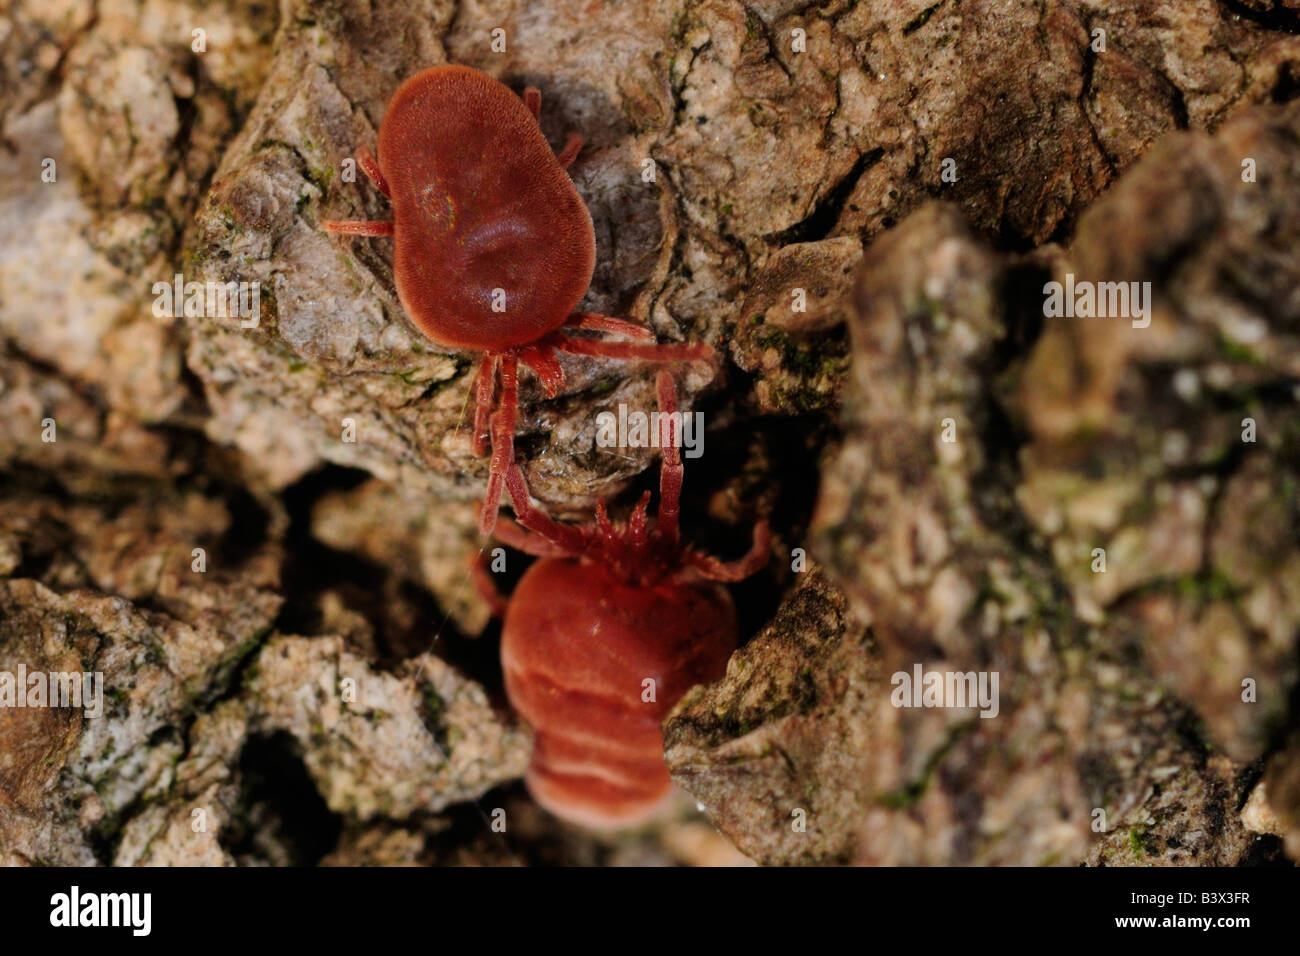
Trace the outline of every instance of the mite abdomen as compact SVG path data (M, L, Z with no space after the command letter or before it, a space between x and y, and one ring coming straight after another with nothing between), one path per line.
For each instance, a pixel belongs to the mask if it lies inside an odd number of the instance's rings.
M738 639L734 610L726 591L712 584L672 584L646 588L623 585L596 563L568 559L544 559L536 562L520 580L503 627L502 659L510 702L535 730L535 747L526 782L535 799L555 815L587 826L604 828L635 825L652 817L673 788L663 758L660 722L689 686L719 678Z

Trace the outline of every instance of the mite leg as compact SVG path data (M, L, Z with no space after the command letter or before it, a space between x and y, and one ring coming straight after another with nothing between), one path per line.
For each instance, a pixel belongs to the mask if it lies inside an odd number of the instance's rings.
M570 555L582 555L588 551L586 536L580 528L555 522L542 511L532 505L524 476L518 465L512 463L506 473L506 486L509 492L519 524L550 542L562 553Z
M557 160L562 168L568 169L576 158L583 144L583 137L579 134L571 131L568 135L565 146L557 155Z
M571 131L568 136L565 146L557 155L557 159L561 166L566 169L572 164L581 148L584 139L578 134ZM540 120L541 98L541 92L536 87L525 87L523 98L526 106L536 119Z
M569 556L569 552L553 542L524 528L508 517L500 517L494 532L495 537L503 543L521 552L538 557L562 557Z
M648 538L648 510L650 499L650 493L645 491L635 507L628 519L628 536L633 549L640 550L646 546ZM599 516L603 518L604 523L602 531L608 539L614 538L613 531L609 524L608 519L604 514L604 503L600 502Z
M602 537L607 545L613 545L617 540L617 530L609 519L605 500L597 500L595 515L597 533Z
M706 578L726 582L735 582L745 579L763 568L770 559L771 536L769 527L766 521L760 521L754 526L753 543L749 552L739 560L731 562L722 562L717 558L687 549L684 554L685 563Z
M499 359L497 355L489 353L485 355L480 365L475 384L475 412L473 436L475 454L481 456L487 452L490 436L490 419L493 408L497 367Z
M548 398L555 398L564 387L566 379L563 370L555 356L554 350L548 347L528 346L518 350L517 354L518 360L533 372L539 379Z
M541 344L549 345L557 350L574 354L661 363L684 361L706 361L716 368L718 364L717 354L710 346L702 344L653 344L605 341L573 338L555 331L545 338Z
M676 414L677 410L676 390L674 381L669 371L660 369L657 378L658 399L661 412L659 442L661 450L660 495L657 529L663 539L675 545L678 541L679 531L680 497L684 474L679 445L681 424Z
M356 156L358 164L366 175L385 197L391 199L390 189L374 156L365 146L358 148Z
M517 359L512 355L507 354L500 357L499 370L501 393L498 406L490 421L492 452L489 479L480 516L480 532L485 536L493 533L507 471L514 466L514 432L518 398L517 393Z
M653 332L647 328L625 320L596 313L575 312L566 319L565 327L601 331L646 341L653 341Z
M471 555L469 561L471 577L475 588L484 601L488 604L491 616L499 619L504 617L509 601L497 586L492 574L487 566L487 556L481 552Z
M390 221L322 221L320 225L325 230L332 233L375 237L392 236L394 232L394 223Z

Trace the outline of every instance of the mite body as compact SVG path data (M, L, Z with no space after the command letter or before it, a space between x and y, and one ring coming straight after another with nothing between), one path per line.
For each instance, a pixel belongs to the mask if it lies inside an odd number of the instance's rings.
M483 534L492 531L507 471L513 463L519 363L537 375L548 397L556 396L565 383L556 351L645 361L716 360L712 349L704 345L656 345L649 330L625 320L574 310L589 288L596 258L592 219L566 171L582 145L574 133L559 157L552 152L538 126L541 93L529 87L522 102L509 88L481 72L464 66L441 66L419 72L399 86L380 124L377 161L362 147L357 162L393 206L392 221L324 221L321 226L330 232L394 238L394 281L404 309L417 329L441 346L483 352L475 386L474 440L476 453L493 452L480 523ZM609 341L568 335L566 328L614 333L637 341Z
M691 686L721 678L738 638L735 610L728 592L716 584L668 582L649 587L630 586L589 559L544 558L530 566L515 591L503 626L502 657L508 695L515 709L535 728L535 746L525 783L538 803L561 817L593 828L637 824L652 816L672 788L664 763L660 724L673 705Z
M648 492L623 526L613 525L601 503L594 527L562 526L528 504L517 465L505 475L520 524L502 520L496 534L507 544L540 557L525 573L505 611L501 657L511 705L535 728L535 747L526 782L535 800L558 816L590 827L630 826L651 818L669 794L672 786L663 758L660 722L690 686L720 678L738 641L736 615L729 593L716 582L742 580L766 564L770 538L765 523L757 524L750 554L729 564L681 545L678 528L679 498L683 474L672 417L661 421L660 510L652 526L647 516ZM675 409L675 390L668 372L658 373L660 407L671 414Z

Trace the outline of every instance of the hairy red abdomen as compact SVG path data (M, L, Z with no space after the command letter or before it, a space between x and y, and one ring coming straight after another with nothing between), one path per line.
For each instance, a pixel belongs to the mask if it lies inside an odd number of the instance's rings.
M557 816L591 827L633 826L652 817L672 788L664 762L660 724L670 709L691 685L720 679L739 638L734 606L727 591L714 583L662 583L649 587L631 587L618 581L601 565L586 560L549 558L536 561L522 577L506 612L502 638L502 657L507 693L513 706L535 729L535 749L525 782L536 801ZM653 680L654 701L646 701L646 680Z
M529 344L563 325L590 285L595 259L594 233L588 211L526 105L508 87L469 67L441 66L421 71L400 85L380 123L378 163L390 189L394 212L395 282L402 305L415 324L434 341L452 347L494 350Z

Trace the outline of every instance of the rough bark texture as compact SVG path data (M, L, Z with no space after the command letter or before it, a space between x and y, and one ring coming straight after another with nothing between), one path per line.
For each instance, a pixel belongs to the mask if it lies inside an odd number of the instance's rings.
M428 342L404 317L393 288L390 242L325 235L322 219L389 218L387 203L366 181L344 182L342 162L374 137L395 86L417 69L451 60L543 92L542 129L556 146L574 129L587 141L571 172L595 222L598 269L583 307L642 321L663 341L710 341L729 359L715 381L681 369L682 402L710 411L710 456L687 471L687 534L734 555L757 514L773 519L777 559L808 546L820 567L805 575L780 568L737 594L749 638L721 683L689 694L665 727L669 767L734 845L759 862L1242 863L1300 851L1300 754L1294 707L1300 604L1296 383L1300 376L1300 192L1300 15L1290 0L1042 0L582 3L571 0L11 0L0 17L0 670L102 670L108 693L100 719L66 709L0 709L0 863L721 863L737 859L687 800L657 829L605 839L556 825L518 787L530 740L502 704L486 605L470 585L469 562L485 551L472 522L487 468L464 427L473 359ZM517 446L536 495L551 511L580 520L654 464L654 453L596 448L595 413L654 404L647 369L566 356L567 390L552 401L525 375ZM890 674L915 664L1002 673L1000 717L889 706ZM1042 283L1069 272L1081 279L1152 281L1155 310L1149 329L1109 320L1042 320ZM153 283L184 279L260 282L261 320L153 315Z
M1245 112L1212 136L1178 133L1160 144L1083 217L1069 249L1044 248L1029 256L998 255L976 238L953 206L927 205L871 246L859 276L851 325L854 364L841 415L845 441L822 486L812 542L880 645L875 656L849 650L857 631L838 617L839 593L809 584L796 597L836 615L816 642L803 696L777 691L772 711L738 714L734 701L781 678L797 655L764 634L744 650L723 683L682 703L666 729L676 779L712 807L715 821L747 852L768 863L854 859L874 863L1239 863L1277 850L1256 833L1282 833L1282 823L1240 816L1263 756L1289 721L1300 631L1296 403L1300 281L1294 257L1300 218L1288 172L1300 167L1300 107ZM970 709L905 711L889 705L889 676L918 664L935 671L995 671L1001 676L1001 713L986 721ZM1044 280L1071 273L1080 281L1116 277L1152 283L1152 323L1139 329L1126 317L1041 319ZM1270 763L1280 808L1290 807L1293 751L1283 750ZM809 632L809 610L789 602L772 626L776 637ZM802 699L834 704L793 726L781 704ZM1256 182L1242 182L1243 156L1271 171ZM808 813L807 831L793 831L789 818L797 807ZM865 659L845 680L844 657ZM1263 424L1247 441L1243 416Z

